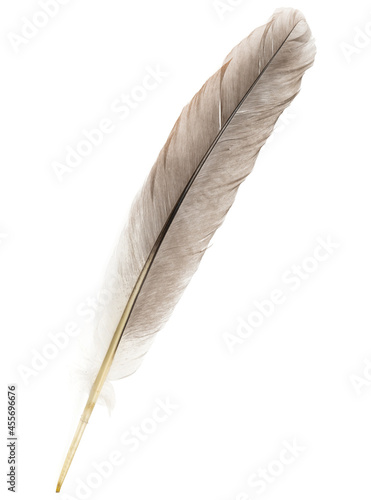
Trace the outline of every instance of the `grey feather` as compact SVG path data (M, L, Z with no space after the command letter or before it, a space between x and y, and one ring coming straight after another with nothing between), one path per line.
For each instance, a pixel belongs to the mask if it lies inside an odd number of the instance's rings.
M95 372L104 356L130 294L151 250L174 207L179 205L175 216L164 238L139 295L120 343L109 376L111 380L128 376L136 371L153 341L155 334L163 327L196 270L213 235L223 221L235 198L239 186L252 170L259 151L271 133L278 118L298 93L303 75L314 62L315 47L310 30L302 14L294 9L282 9L275 12L268 24L257 29L230 52L221 68L211 77L183 110L140 192L135 199L108 271L107 280L113 274L118 277L114 296L101 315L95 327L94 346L89 363Z

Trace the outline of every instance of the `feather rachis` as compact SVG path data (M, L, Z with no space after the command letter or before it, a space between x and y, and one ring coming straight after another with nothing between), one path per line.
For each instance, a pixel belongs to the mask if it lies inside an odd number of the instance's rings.
M134 201L109 269L108 276L118 275L118 282L113 298L101 315L95 327L95 342L87 372L98 371L80 425L84 428L106 379L116 379L125 377L135 372L153 341L155 335L165 323L196 270L211 239L230 209L240 185L252 170L259 151L271 133L278 118L299 92L302 76L314 61L315 49L310 30L303 16L297 10L283 9L276 12L268 24L256 30L229 53L222 66L204 85L182 112L175 124L144 185ZM78 444L74 438L61 475L60 487ZM78 429L78 442L82 434Z
M213 234L222 222L232 203L238 187L251 171L256 158L281 113L298 93L302 74L313 64L314 49L309 28L299 13L295 11L282 20L279 11L263 30L263 36L257 30L246 40L232 50L221 69L210 78L183 111L172 131L131 211L127 228L123 233L121 241L132 240L130 264L133 276L137 276L166 220L195 172L197 180L187 192L186 197L163 242L155 263L148 276L137 305L123 338L109 377L115 379L132 373L133 365L129 370L130 350L140 349L136 358L139 365L142 355L149 349L143 344L139 346L141 335L146 336L149 348L151 334L155 333L163 326L189 280L197 268L201 258ZM210 219L196 231L201 247L193 248L195 240L195 219L191 214L199 214L203 212L214 213L212 229L208 228ZM245 77L245 87L235 77L233 65L244 73L248 67L246 59L256 68ZM221 185L228 193L225 207L219 212ZM246 44L259 40L260 58L250 47L246 56ZM272 82L285 80L278 99L276 88L272 93ZM123 252L118 254L119 267L126 268L122 263L127 259L127 251L123 246ZM107 341L118 320L116 313L107 332ZM192 249L193 255L197 255L197 261L184 255ZM171 293L159 293L159 284ZM268 38L274 39L280 31L282 36L273 43ZM291 18L289 30L282 27ZM102 324L97 324L97 330L102 334ZM138 225L138 214L145 227ZM180 233L182 237L181 245L177 244ZM147 317L146 310L151 311L151 318ZM210 206L205 210L205 198ZM197 121L197 128L193 127L193 121ZM221 130L219 116L220 112L222 121ZM177 272L177 268L183 269L182 273ZM245 60L245 64L241 64L241 57ZM133 288L133 281L127 287ZM230 169L225 171L226 163ZM208 170L207 161L211 166ZM143 229L146 235L143 239Z

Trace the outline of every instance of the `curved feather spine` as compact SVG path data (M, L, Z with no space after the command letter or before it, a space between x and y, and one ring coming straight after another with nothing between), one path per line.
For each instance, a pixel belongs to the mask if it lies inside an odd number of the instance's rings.
M113 379L128 376L136 370L157 333L166 321L197 268L210 240L231 206L239 186L252 169L260 149L270 135L279 116L297 94L303 74L313 64L315 50L310 30L301 14L291 9L277 11L267 26L258 29L231 51L221 69L211 77L182 112L147 180L132 207L127 225L123 232L112 265L120 277L119 288L113 301L101 317L96 330L98 348L94 356L95 362L104 358L94 382L83 414L63 467L57 491L59 491L89 418L107 377Z

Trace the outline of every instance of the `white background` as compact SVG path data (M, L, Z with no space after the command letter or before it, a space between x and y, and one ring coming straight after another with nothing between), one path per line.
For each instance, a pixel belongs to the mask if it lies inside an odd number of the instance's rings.
M359 0L318 2L297 0L291 6L303 10L315 36L318 50L315 66L305 75L301 92L258 160L253 173L239 190L238 198L166 328L160 333L140 370L129 379L115 383L117 404L110 418L103 407L96 408L61 492L61 498L83 498L76 488L94 472L93 461L102 462L117 449L127 460L85 498L246 500L256 499L370 499L370 453L371 383L364 373L366 360L371 358L370 281L370 107L370 37L357 37L357 28L371 30L371 3ZM81 330L91 325L81 313L90 298L97 299L104 270L133 198L147 174L181 110L208 77L218 69L228 51L256 27L266 22L279 3L245 0L221 13L210 0L165 1L72 0L16 53L8 37L9 33L21 34L24 18L30 19L41 9L35 0L1 3L1 98L0 243L1 364L3 440L1 490L6 492L6 385L18 383L18 498L52 499L64 456L83 404L69 379L70 365L79 352L79 335L27 378L19 370L32 369L33 357L51 343L49 334L57 334L73 321ZM74 147L83 139L82 130L96 128L103 118L111 119L116 129L59 183L51 164L65 160L67 146ZM222 335L236 333L240 318L246 321L256 301L267 299L276 287L282 290L287 300L231 354ZM152 415L157 398L168 399L179 406L133 453L121 443L120 436ZM149 65L168 74L123 121L110 109L113 102L142 83ZM283 281L283 275L313 255L318 239L330 237L339 246L294 292ZM306 450L268 485L261 496L247 480L279 458L285 442L295 440ZM354 385L355 376L362 377L364 386L357 392Z

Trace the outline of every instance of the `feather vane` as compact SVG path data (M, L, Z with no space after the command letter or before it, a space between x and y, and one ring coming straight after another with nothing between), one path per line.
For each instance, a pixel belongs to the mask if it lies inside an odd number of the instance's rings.
M214 233L222 223L234 200L239 186L252 170L259 152L271 133L278 118L298 93L304 73L314 63L315 47L310 30L302 14L294 9L279 9L267 24L257 29L230 52L222 66L206 83L182 111L141 190L135 199L108 271L107 277L117 276L117 287L113 298L96 323L94 348L89 363L96 377L83 416L67 457L58 486L59 490L91 412L106 381L127 377L136 371L152 343L156 333L163 327L196 270Z

